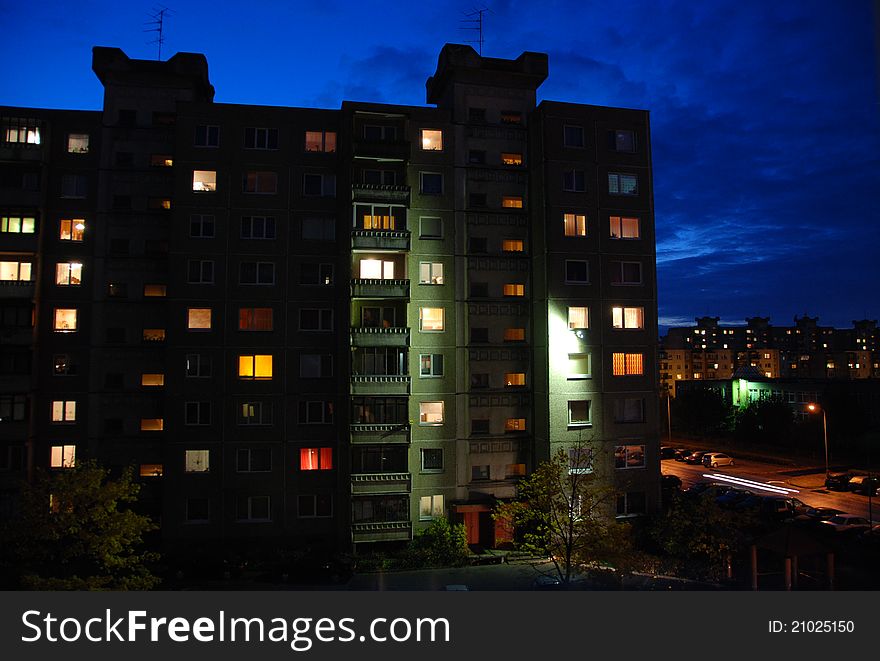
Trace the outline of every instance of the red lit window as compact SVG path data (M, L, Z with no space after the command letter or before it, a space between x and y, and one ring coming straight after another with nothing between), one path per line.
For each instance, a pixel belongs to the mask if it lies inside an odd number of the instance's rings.
M329 470L333 468L332 457L332 448L326 447L322 448L301 448L300 453L300 470Z

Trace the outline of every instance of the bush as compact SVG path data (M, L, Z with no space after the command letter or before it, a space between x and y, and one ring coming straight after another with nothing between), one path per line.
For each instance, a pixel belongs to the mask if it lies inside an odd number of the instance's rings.
M407 549L401 554L400 563L403 567L436 567L461 566L467 564L469 555L464 524L451 525L445 517L434 519L428 528L422 530L417 533Z

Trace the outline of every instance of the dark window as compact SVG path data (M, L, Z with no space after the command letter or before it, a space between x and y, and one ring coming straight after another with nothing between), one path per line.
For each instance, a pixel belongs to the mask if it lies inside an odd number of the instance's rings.
M468 120L471 122L477 122L481 123L486 121L486 108L481 108L472 107L468 109Z
M619 152L632 153L636 152L637 146L636 137L634 131L628 130L613 130L608 132L609 149Z
M566 125L564 128L564 145L567 147L572 147L581 148L585 146L584 133L583 127Z
M489 335L488 328L471 328L470 333L470 339L471 343L489 343Z
M483 150L469 150L468 155L468 162L472 164L485 164L486 160L486 152Z
M194 145L204 147L219 147L219 126L213 125L197 125L195 128Z
M476 419L471 421L471 435L490 434L490 421L487 419Z
M588 266L587 261L566 260L565 265L565 280L569 283L589 283Z
M468 199L468 203L470 207L487 207L487 193L470 193Z
M441 195L443 192L443 179L442 174L436 173L420 172L420 192L424 195Z
M245 127L244 147L247 149L255 149L274 150L278 148L278 128L261 128Z

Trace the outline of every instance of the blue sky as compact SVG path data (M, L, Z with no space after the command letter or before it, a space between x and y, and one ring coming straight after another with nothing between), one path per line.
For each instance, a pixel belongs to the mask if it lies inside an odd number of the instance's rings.
M493 0L487 5L485 56L515 57L524 50L548 52L551 75L539 91L541 98L651 110L661 325L691 323L694 316L711 315L736 324L751 315L769 316L778 325L790 324L794 315L819 315L821 323L847 327L853 319L880 318L880 227L876 200L880 187L880 121L874 15L869 0L776 0L542 1ZM172 0L163 58L181 50L206 53L218 102L337 108L343 99L424 105L424 81L434 70L441 45L475 38L459 22L475 5L468 2L340 2L196 2ZM145 29L153 4L83 0L78 2L2 3L0 13L4 33L0 53L6 65L0 77L0 105L98 109L103 89L91 71L91 46L120 46L130 57L156 58Z

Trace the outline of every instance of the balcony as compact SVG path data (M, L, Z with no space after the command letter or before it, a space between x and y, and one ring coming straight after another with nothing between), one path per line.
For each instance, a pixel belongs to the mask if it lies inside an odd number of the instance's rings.
M351 378L351 394L356 395L408 395L410 390L410 385L411 377L407 375L353 375Z
M410 294L410 281L407 279L403 280L391 279L351 279L351 297L389 299L398 298L408 299Z
M372 184L354 183L352 186L352 202L378 202L392 204L400 204L409 205L411 188L405 185L392 185Z
M364 495L398 493L411 493L411 473L405 472L403 473L384 473L352 474L351 479L351 494L356 495Z
M24 280L2 280L0 283L0 298L32 299L35 291L35 285L34 281Z
M361 249L410 250L410 232L405 230L401 231L389 230L352 230L352 248Z
M405 347L409 346L410 330L408 327L357 327L351 329L351 345L355 347Z
M410 521L398 521L396 522L360 523L352 524L352 539L353 543L366 542L399 541L408 541L412 539L412 530Z
M411 440L409 423L396 423L362 424L355 423L350 425L350 436L352 444L409 444Z
M410 151L410 142L402 140L398 141L387 141L359 139L355 139L353 145L354 156L369 157L393 160L405 161L409 159Z

